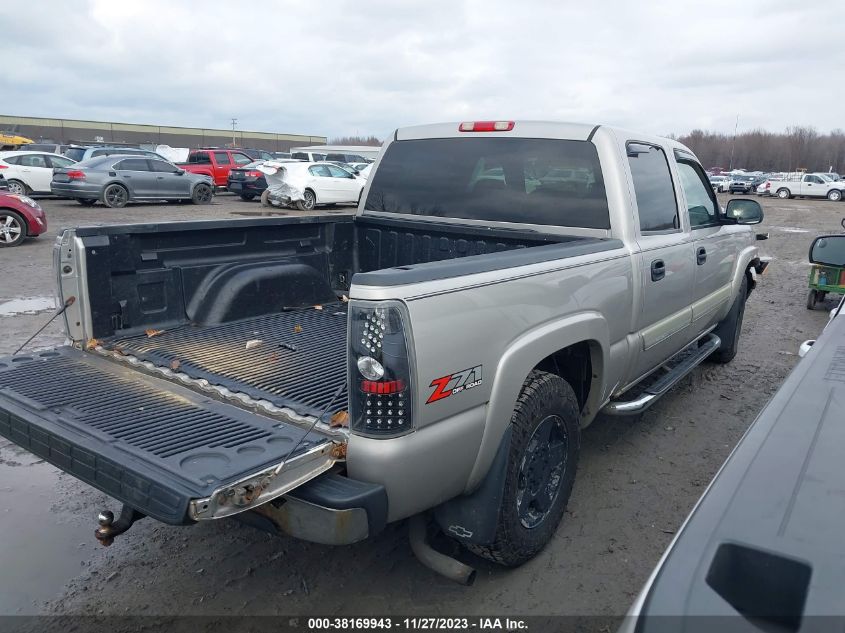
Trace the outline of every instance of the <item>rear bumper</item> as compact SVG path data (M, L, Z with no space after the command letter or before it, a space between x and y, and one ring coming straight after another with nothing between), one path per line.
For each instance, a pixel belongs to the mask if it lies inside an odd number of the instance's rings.
M266 184L262 184L258 182L232 180L227 183L226 189L232 193L239 194L253 195L257 196L261 195L266 188Z
M72 182L64 183L52 182L50 189L52 194L58 196L74 198L81 198L98 199L101 194L101 186L82 182Z
M243 522L272 533L283 533L303 540L331 545L344 545L361 541L382 531L387 521L387 495L384 486L358 481L333 473L329 473L312 480L287 494L284 498L269 503L237 517Z

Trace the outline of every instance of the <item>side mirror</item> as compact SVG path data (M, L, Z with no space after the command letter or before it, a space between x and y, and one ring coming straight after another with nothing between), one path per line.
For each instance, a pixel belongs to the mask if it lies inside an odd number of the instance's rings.
M763 218L763 210L759 203L753 200L747 199L731 199L728 203L725 210L725 218L728 223L733 223L747 225L758 224L762 222Z
M176 175L181 176L185 174L185 171L181 169L178 169L173 172Z
M845 235L829 235L819 237L814 240L810 248L809 259L810 263L825 265L835 267L845 267Z

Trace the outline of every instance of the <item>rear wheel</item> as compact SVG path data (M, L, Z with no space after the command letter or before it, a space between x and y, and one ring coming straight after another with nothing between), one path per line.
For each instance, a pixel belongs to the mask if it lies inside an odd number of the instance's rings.
M18 180L12 179L7 181L9 193L19 195L28 195L29 189L26 184Z
M22 216L15 212L8 209L0 209L0 247L9 247L19 245L26 237L26 225Z
M251 201L255 198L255 194L240 194L240 198L245 201Z
M314 192L310 189L306 189L303 196L303 199L296 203L297 208L301 211L309 211L314 209L316 205L316 196Z
M832 190L827 193L827 198L832 201L840 201L842 198L842 192L838 190Z
M552 538L561 520L574 483L580 445L580 417L577 399L570 385L557 375L533 370L523 386L511 419L513 430L503 496L493 543L487 546L467 545L471 551L492 561L507 566L521 565L536 555Z
M783 199L787 199L791 197L790 191L786 188L782 188L778 190L776 194L778 198Z
M84 206L92 206L96 203L96 199L84 198L77 198L76 201L80 204Z
M111 184L105 188L102 198L103 203L108 207L113 208L124 208L128 202L129 198L128 190L120 184Z
M209 204L212 200L213 194L211 186L201 183L194 187L192 195L192 202L195 204Z

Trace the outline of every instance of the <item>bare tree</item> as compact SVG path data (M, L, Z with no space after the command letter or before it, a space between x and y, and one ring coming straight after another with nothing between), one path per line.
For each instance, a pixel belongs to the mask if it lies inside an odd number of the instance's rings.
M346 136L342 137L331 138L330 145L344 145L373 146L380 147L383 142L374 136L365 137L357 136Z
M845 172L845 131L838 129L826 134L820 134L813 126L789 126L783 133L774 133L759 129L742 132L736 136L733 162L734 166L750 170L773 171L789 171L796 170ZM730 159L733 136L696 129L684 135L679 136L677 140L691 148L707 168L727 168Z

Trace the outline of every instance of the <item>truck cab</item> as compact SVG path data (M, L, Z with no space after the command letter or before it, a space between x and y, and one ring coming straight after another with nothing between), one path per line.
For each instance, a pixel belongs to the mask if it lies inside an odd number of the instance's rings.
M179 167L192 173L207 175L211 177L215 187L226 187L231 168L242 167L251 163L254 159L242 152L223 148L210 148L208 149L198 149L190 151L186 162L178 163Z

